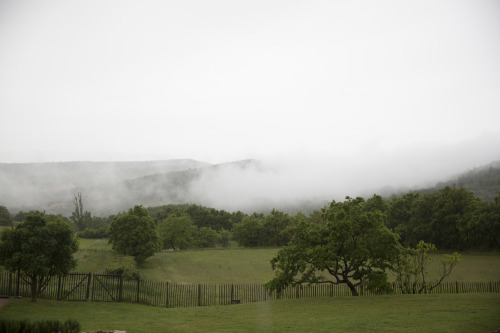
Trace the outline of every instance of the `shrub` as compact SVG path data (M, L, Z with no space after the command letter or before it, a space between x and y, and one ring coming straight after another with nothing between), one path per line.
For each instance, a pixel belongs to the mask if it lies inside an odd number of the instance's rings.
M81 331L81 327L80 323L76 320L72 319L69 319L65 321L63 327L63 333L77 333Z
M103 227L95 228L87 228L81 232L78 233L78 237L82 238L91 239L100 239L109 237L107 232L108 230L106 226L101 226Z
M108 274L120 275L127 279L135 279L139 278L139 272L136 266L135 259L131 256L121 256L117 260L112 262L108 264L105 270L105 273Z
M26 319L22 320L0 319L0 332L5 333L29 333L33 332L40 333L76 333L80 332L81 328L80 324L77 320L70 319L63 323L59 321L55 320L46 320L31 322Z

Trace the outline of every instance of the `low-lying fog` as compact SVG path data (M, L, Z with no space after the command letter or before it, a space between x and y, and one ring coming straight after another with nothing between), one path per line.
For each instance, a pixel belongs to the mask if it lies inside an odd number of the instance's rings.
M304 152L300 155L278 156L217 164L212 164L191 160L177 160L150 162L81 162L26 164L0 164L0 204L14 210L40 209L52 213L70 214L73 209L72 199L77 192L83 193L85 209L96 215L111 214L128 209L136 204L154 206L172 203L194 203L230 211L268 211L273 208L291 211L319 208L331 200L342 200L347 196L370 196L375 193L383 195L397 194L408 190L433 186L436 182L448 180L459 174L500 159L496 148L500 146L499 138L484 138L459 145L410 147L389 152L372 150L364 152L364 155L348 154L326 157Z

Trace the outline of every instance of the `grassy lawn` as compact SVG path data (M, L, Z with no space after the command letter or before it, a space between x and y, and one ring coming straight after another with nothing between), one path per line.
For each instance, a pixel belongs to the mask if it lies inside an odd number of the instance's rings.
M140 269L141 278L146 280L165 281L180 283L264 283L272 278L273 272L269 263L272 257L276 255L278 248L267 248L249 249L236 247L227 249L219 248L211 249L176 251L163 251L146 260L146 262ZM105 239L79 239L79 249L75 256L78 265L75 271L82 272L91 272L102 273L106 267L116 256Z
M165 281L180 283L264 283L270 280L274 275L269 262L277 254L278 248L258 248L254 249L233 247L225 249L211 249L176 251L163 251L146 260L145 264L140 269L141 277L146 280ZM462 261L456 267L447 281L462 281L475 282L500 280L500 253L477 253L471 252L462 255ZM108 264L116 257L106 239L91 240L87 239L80 239L80 248L76 255L78 266L75 271L102 273ZM438 269L438 258L442 255L437 255L434 264L434 270Z
M409 295L330 298L272 301L228 306L181 308L170 309L122 303L105 303L63 302L42 300L32 303L25 299L14 299L0 310L0 317L14 319L29 318L33 320L42 319L52 319L65 320L71 318L79 320L84 331L122 329L130 333L139 332L324 332L490 332L500 328L500 294L460 294L458 295Z
M278 249L272 248L254 249L232 248L227 249L215 249L195 250L171 252L162 252L147 260L143 267L140 270L141 276L145 279L158 280L166 279L173 282L182 283L264 283L270 280L273 276L273 272L270 265L271 258L276 255Z
M103 273L107 264L115 258L115 255L108 243L108 239L79 239L79 249L75 255L78 267L74 271L81 272Z

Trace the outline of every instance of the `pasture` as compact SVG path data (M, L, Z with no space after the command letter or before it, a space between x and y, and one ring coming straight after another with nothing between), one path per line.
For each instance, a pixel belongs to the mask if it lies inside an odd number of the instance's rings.
M81 323L83 331L122 329L129 333L140 332L310 332L489 332L500 329L500 293L468 293L461 294L395 295L348 297L333 297L272 300L225 306L205 306L182 308L171 308L114 302L73 302L38 299L36 303L30 302L28 298L13 299L0 310L0 317L12 319L55 319L59 320L76 319ZM180 251L163 251L148 259L139 270L142 279L180 283L266 283L273 275L269 262L277 252L278 248L246 248L233 247L225 249L221 248ZM462 254L462 261L447 281L500 281L500 253L470 253ZM80 248L76 255L79 264L75 271L101 273L109 262L118 258L105 239L94 240L80 239ZM437 270L437 261L432 268Z
M228 306L181 308L171 308L151 307L126 303L65 302L42 300L32 303L27 299L14 299L0 310L1 318L17 319L28 318L32 320L45 319L65 320L71 318L78 320L84 331L122 329L129 333L166 332L354 332L490 332L500 328L500 294L459 294L457 295L398 295L285 300L262 302Z
M278 253L279 248L249 248L231 247L210 249L175 251L162 251L147 259L145 263L139 270L142 279L157 281L166 281L178 283L257 283L262 284L270 280L274 275L269 262ZM446 281L486 282L500 280L500 252L468 252L461 255L461 261ZM85 272L102 273L108 263L116 257L106 239L80 239L80 248L76 255L78 266L74 271ZM437 271L439 267L438 259L442 254L437 254L430 271ZM392 278L391 273L388 278Z

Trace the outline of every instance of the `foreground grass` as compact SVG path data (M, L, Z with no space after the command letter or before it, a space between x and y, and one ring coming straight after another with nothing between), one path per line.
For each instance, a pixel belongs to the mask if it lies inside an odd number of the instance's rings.
M500 294L460 294L458 295L412 295L356 297L309 299L263 302L228 306L170 309L122 303L97 303L63 302L42 300L32 303L25 299L14 299L0 310L0 318L18 319L28 318L32 320L47 319L65 320L71 318L78 319L84 331L122 329L128 333L155 332L338 332L490 332L500 328Z
M269 262L278 252L279 248L241 248L233 247L225 249L212 249L177 251L163 251L146 260L145 264L139 268L141 277L146 280L167 281L178 283L264 283L270 280L274 275ZM462 255L462 260L456 267L447 281L487 282L500 280L500 253L480 253L469 252ZM80 248L76 255L78 263L76 271L102 273L108 264L116 257L106 239L91 240L87 239L80 239ZM439 267L438 259L441 255L435 255L434 265L432 270L437 271Z

